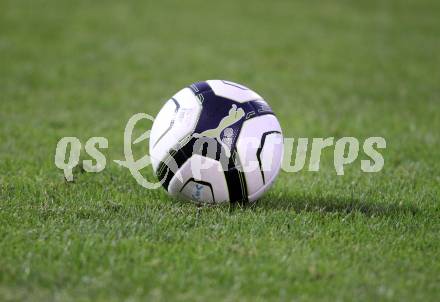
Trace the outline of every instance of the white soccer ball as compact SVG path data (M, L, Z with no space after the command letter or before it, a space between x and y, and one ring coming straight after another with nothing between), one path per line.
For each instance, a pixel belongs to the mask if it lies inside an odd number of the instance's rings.
M173 196L178 196L202 203L234 202L243 203L256 201L272 185L280 170L283 153L283 138L280 124L268 104L261 96L244 86L229 81L219 80L207 80L209 81L195 83L179 91L165 104L158 114L153 124L150 136L150 153L153 169L165 189Z

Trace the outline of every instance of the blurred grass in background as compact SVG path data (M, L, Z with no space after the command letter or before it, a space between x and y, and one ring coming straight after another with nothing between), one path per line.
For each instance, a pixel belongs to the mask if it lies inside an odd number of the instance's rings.
M440 100L440 4L436 1L274 1L270 2L238 1L207 2L203 1L141 1L126 3L115 1L0 1L0 299L110 300L151 298L195 300L252 298L352 299L435 300L439 295L439 266ZM279 118L286 137L357 137L361 142L368 136L383 136L387 141L384 171L370 175L360 172L361 155L339 178L334 171L332 147L324 151L320 172L282 173L271 192L254 209L229 212L227 207L197 209L194 205L170 200L162 190L148 191L138 186L128 172L111 161L122 158L123 129L128 118L139 111L155 115L166 100L179 89L195 81L217 78L245 84L266 97ZM99 174L76 174L76 183L67 185L53 162L56 143L62 136L78 136L83 144L92 136L108 137L107 169Z

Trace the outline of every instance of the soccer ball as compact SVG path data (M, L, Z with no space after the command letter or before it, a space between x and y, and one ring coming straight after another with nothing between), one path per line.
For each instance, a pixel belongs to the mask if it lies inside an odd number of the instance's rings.
M176 93L163 107L158 114L153 124L150 135L150 156L154 172L170 195L190 199L199 203L208 203L233 202L244 203L256 201L272 185L280 170L283 151L283 138L280 124L268 104L261 96L244 86L233 82L221 80L209 80L192 84Z

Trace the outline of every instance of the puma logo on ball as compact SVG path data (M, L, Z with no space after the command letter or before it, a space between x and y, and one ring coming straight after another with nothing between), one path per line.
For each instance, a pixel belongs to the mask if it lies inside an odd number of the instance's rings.
M206 130L200 133L194 133L194 137L206 137L216 139L224 148L226 152L227 157L230 157L230 144L227 144L220 139L220 136L223 130L239 121L240 119L244 117L245 113L243 109L238 107L234 104L233 104L227 116L223 117L219 124L216 128ZM232 135L231 136L229 132L226 138L229 139Z

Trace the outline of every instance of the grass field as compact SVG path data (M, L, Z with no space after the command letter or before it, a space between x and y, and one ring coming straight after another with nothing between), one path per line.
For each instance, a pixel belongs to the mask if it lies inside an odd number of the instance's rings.
M130 4L119 1L0 1L0 300L103 300L249 300L353 300L438 301L440 294L440 5L437 0L407 1L240 1L140 1ZM127 170L111 162L123 158L123 129L128 118L139 111L155 115L164 103L177 90L193 82L213 78L227 79L245 84L265 96L281 121L285 137L356 137L361 141L370 136L383 136L387 142L384 169L378 173L361 173L360 157L345 170L345 176L335 176L332 148L324 150L320 172L281 173L275 185L254 208L232 210L227 206L199 208L190 203L170 199L163 190L146 190L138 185ZM83 144L91 136L105 136L109 141L106 170L98 174L75 172L75 183L66 183L53 161L57 142L62 136L78 136Z

